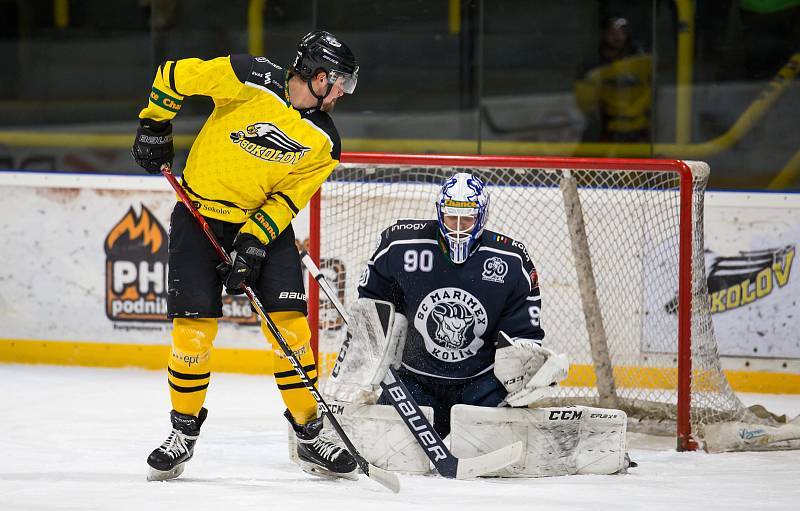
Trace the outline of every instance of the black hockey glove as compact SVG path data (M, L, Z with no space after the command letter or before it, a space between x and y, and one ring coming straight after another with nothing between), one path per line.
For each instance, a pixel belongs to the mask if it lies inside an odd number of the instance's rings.
M134 144L131 151L135 162L151 174L158 174L162 165L166 163L172 164L174 153L172 129L170 121L159 122L149 119L141 119Z
M236 252L236 256L231 268L222 268L218 267L218 269L224 276L226 290L228 294L233 295L243 294L244 292L242 285L246 284L252 287L257 281L260 272L261 266L266 256L265 246L254 236L247 234L239 235L233 245ZM228 266L224 264L220 266Z

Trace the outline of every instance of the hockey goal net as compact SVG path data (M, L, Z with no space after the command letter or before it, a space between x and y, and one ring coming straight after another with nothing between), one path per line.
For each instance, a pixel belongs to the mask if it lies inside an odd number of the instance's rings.
M568 354L571 361L569 377L555 391L551 404L586 404L626 410L634 427L677 430L679 449L695 449L706 425L725 421L754 420L729 386L721 367L710 315L705 276L703 236L703 197L710 169L706 163L672 160L435 156L429 155L343 154L343 161L324 185L312 205L310 250L346 307L355 299L359 276L376 245L379 233L400 218L436 218L433 204L442 180L458 171L469 171L481 177L489 186L491 203L487 228L508 235L526 245L538 272L542 302L541 322L546 334L544 346ZM329 372L345 334L341 318L324 296L318 299L316 286L310 286L311 322L318 321L320 374Z

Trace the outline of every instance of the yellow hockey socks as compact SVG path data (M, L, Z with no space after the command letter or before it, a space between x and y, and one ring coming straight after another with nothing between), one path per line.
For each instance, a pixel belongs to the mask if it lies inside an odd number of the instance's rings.
M284 402L297 424L304 424L316 418L317 414L316 402L304 385L288 359L284 355L277 342L263 323L261 329L276 351L275 374L275 380ZM317 384L317 371L314 357L310 344L310 331L306 318L301 312L290 311L268 313L286 342L295 354L313 382Z
M172 405L173 409L179 413L189 415L197 415L200 411L204 402L210 379L210 350L218 329L217 318L188 319L184 318L175 318L173 322L172 341L172 348L168 366L168 380Z

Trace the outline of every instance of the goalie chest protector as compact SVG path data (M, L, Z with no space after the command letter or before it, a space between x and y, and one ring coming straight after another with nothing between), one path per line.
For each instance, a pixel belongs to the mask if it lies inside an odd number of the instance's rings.
M458 265L451 261L440 238L436 220L401 220L382 232L379 244L360 279L359 296L389 301L410 321L403 356L403 366L418 374L458 382L490 371L493 366L497 332L501 329L511 336L542 341L544 334L539 322L541 304L535 268L523 244L507 236L485 229L481 240L465 263Z

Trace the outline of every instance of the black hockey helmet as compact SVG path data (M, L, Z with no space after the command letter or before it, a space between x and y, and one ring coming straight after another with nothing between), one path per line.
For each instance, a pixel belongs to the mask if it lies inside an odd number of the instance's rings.
M328 76L329 88L339 80L345 93L351 94L354 90L357 82L358 70L354 54L347 45L340 41L331 33L322 30L318 30L309 33L302 38L298 44L297 54L291 69L306 81L311 81L317 72L324 71Z

